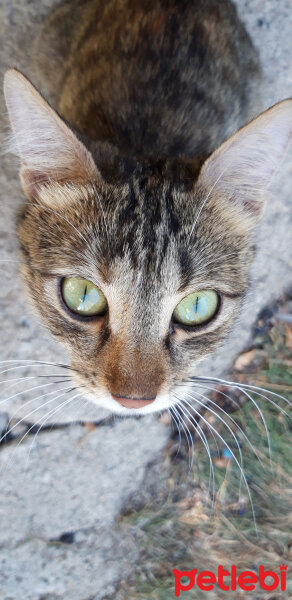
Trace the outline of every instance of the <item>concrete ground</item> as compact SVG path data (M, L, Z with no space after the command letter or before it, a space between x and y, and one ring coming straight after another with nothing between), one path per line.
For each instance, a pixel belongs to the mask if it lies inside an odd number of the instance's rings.
M126 503L129 494L137 494L144 479L147 464L156 458L167 442L168 428L154 417L140 420L115 421L107 426L95 429L78 425L41 434L36 440L28 435L21 445L13 444L2 447L0 454L0 600L97 600L114 596L114 583L134 569L137 556L134 542L125 544L116 525L119 512ZM237 329L217 355L201 366L201 374L221 373L227 370L234 357L248 342L251 326L259 310L291 285L292 249L291 239L292 205L292 151L274 179L265 216L258 230L256 239L258 251L252 271L253 281L252 291L239 321ZM21 200L16 159L2 155L0 169L1 202L0 207L0 274L1 361L17 359L55 361L67 361L65 353L41 327L30 313L24 299L18 271L17 245L14 230L15 212ZM282 98L292 96L292 0L237 0L238 9L260 53L265 76L263 110ZM2 0L0 4L0 79L8 67L16 66L27 74L31 73L30 47L47 13L56 4L55 0ZM7 375L4 365L0 370L0 431L8 416L15 414L25 417L31 411L28 421L37 422L48 414L48 406L37 410L43 399L37 399L40 390L24 391L39 384L37 379L2 384ZM48 418L48 422L74 422L79 419L87 421L96 420L104 416L100 410L77 398L74 403ZM28 367L8 372L10 377L32 377L45 371ZM3 141L7 130L7 119L2 94L0 100L0 129ZM59 405L49 404L51 411ZM31 402L24 408L24 401Z

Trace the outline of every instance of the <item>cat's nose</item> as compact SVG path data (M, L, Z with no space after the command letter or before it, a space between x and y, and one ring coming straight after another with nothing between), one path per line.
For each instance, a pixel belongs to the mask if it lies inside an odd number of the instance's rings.
M143 398L131 397L117 396L112 394L113 399L119 403L123 406L127 408L133 408L138 409L143 407L154 402L155 398L156 397L149 398L141 397Z

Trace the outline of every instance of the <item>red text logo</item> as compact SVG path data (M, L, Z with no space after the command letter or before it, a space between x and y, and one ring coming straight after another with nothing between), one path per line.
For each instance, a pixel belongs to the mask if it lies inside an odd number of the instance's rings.
M250 570L246 570L238 573L237 568L234 564L230 570L225 570L223 566L219 564L217 573L207 570L199 572L196 568L189 571L180 571L173 568L173 572L175 579L175 596L178 597L184 592L188 591L196 587L203 591L212 591L216 584L219 589L226 591L236 591L239 589L246 591L253 591L257 585L265 591L273 591L277 589L284 591L286 590L286 575L287 565L280 565L278 575L275 571L268 569L262 565L259 566L258 574ZM184 581L187 577L187 582Z

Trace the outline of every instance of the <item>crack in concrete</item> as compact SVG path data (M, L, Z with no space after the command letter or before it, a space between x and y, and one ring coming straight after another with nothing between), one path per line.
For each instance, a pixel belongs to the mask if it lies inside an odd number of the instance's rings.
M111 415L96 421L86 421L80 420L63 423L52 423L42 426L35 423L24 420L19 423L23 430L19 433L10 433L10 430L18 424L18 421L13 419L8 421L7 425L1 433L0 444L0 449L9 445L11 445L16 441L22 438L29 436L37 435L41 433L68 429L79 426L90 429L95 429L102 426L111 426L114 422L114 417Z

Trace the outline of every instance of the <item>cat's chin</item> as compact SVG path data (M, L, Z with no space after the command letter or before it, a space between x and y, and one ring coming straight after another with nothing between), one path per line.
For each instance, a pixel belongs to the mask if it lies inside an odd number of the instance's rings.
M145 406L141 406L141 408L126 408L116 401L115 401L110 393L95 394L91 392L86 392L85 394L86 398L94 404L107 410L116 415L123 417L127 417L140 416L164 411L172 406L175 402L171 394L167 393L162 394L158 394L156 398L152 403Z

